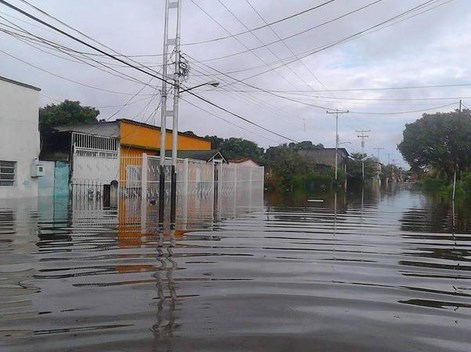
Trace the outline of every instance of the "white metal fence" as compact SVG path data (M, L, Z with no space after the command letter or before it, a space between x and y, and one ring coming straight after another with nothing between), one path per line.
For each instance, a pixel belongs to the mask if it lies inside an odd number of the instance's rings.
M222 217L234 215L239 210L251 207L258 207L263 205L264 174L264 167L245 166L237 164L224 164L217 161L209 162L187 159L178 159L176 168L177 174L177 222L186 224L206 218ZM114 188L110 186L110 179L96 178L91 173L89 178L73 178L72 191L73 206L75 210L99 210L111 204L118 205L120 217L120 225L130 228L138 228L145 232L152 231L152 227L157 226L160 184L160 158L144 154L136 156L122 156L115 160L117 165L113 167L113 179L118 181L115 201L110 200ZM170 209L171 166L167 164L164 168L165 172L164 203L165 209ZM76 168L85 168L100 161L94 160L81 166L76 164ZM165 216L169 217L169 211L165 211ZM102 165L108 165L105 161Z

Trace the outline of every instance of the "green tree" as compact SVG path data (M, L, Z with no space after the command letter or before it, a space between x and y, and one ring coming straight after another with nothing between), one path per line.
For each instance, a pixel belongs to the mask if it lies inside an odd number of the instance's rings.
M244 158L249 158L259 163L263 162L264 149L260 147L255 143L251 141L240 138L234 138L224 139L214 136L207 136L204 138L209 138L212 144L212 148L220 150L225 157L230 160L234 160Z
M362 163L362 159L364 162L364 179L368 180L374 177L376 173L377 160L369 157L365 154L359 153L354 153L350 155L350 159L347 165L347 173L351 181L356 182L360 182L363 180Z
M268 148L265 154L266 165L267 165L274 179L275 186L284 190L293 190L296 182L296 177L307 172L307 165L303 158L292 148L291 148L285 144L275 147Z
M63 125L86 124L97 123L97 117L100 112L95 108L87 106L81 106L79 101L74 101L66 100L58 105L52 104L39 109L39 122L40 130L45 130L56 126Z
M404 158L411 166L412 170L423 170L429 168L434 168L446 175L449 181L451 180L455 171L462 171L471 169L471 113L469 110L457 111L445 113L424 114L422 118L417 120L413 123L407 124L403 133L403 139L398 148Z
M300 141L302 142L295 143L293 142L289 144L289 147L294 150L311 150L322 149L325 147L321 144L314 145L311 141Z

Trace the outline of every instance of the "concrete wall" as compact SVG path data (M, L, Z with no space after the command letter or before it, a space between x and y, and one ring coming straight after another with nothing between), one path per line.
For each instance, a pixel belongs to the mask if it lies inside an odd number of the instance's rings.
M16 82L4 79L0 77L0 160L16 162L16 178L14 186L0 186L0 199L11 198L38 197L38 178L31 178L31 166L38 157L40 150L40 138L38 128L39 100L39 89Z
M335 149L331 148L326 149L310 150L302 150L298 151L298 154L307 159L310 163L315 164L321 164L330 166L335 168ZM342 168L346 162L347 156L343 149L339 148L337 152L338 163L338 167Z
M141 124L130 121L120 121L120 142L122 146L133 147L145 150L148 154L152 150L160 150L160 128L148 125ZM200 137L189 136L179 133L178 138L178 150L211 150L211 141ZM166 136L166 150L172 150L172 134L167 131Z
M44 170L44 176L38 179L38 185L39 189L38 192L40 197L47 196L54 196L54 185L55 161L43 161L42 163Z

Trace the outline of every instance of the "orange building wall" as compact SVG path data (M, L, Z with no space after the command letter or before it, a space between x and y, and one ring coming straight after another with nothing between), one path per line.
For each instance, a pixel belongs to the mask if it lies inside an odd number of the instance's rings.
M155 127L140 125L125 121L120 121L120 142L122 146L131 146L144 149L156 150L160 150L160 129ZM211 150L211 142L200 138L195 138L191 136L179 135L178 140L178 150ZM172 146L172 134L168 132L166 134L166 150L171 150Z

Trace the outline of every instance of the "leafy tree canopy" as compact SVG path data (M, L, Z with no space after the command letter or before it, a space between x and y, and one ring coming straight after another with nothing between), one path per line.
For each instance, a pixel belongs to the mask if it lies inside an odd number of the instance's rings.
M234 138L234 137L227 139L220 138L216 136L206 136L205 138L211 139L212 144L212 148L220 150L226 158L230 160L234 160L244 158L249 158L259 163L263 161L264 149L260 147L255 143L251 141L240 138Z
M61 125L71 125L84 123L88 124L93 123L97 123L97 117L100 112L95 108L87 106L81 106L79 101L63 100L65 101L57 105L51 104L39 109L39 121L40 129L42 130Z
M450 180L456 169L463 171L471 169L471 113L468 109L461 112L457 111L445 113L424 114L422 118L417 120L413 123L407 124L403 134L403 141L397 146L404 158L411 166L415 170L427 168L434 168L444 173Z
M293 149L294 150L311 150L322 149L325 147L320 143L316 145L314 144L310 141L303 141L301 142L295 143L293 142L289 144L289 148Z
M377 160L369 157L365 154L359 153L353 153L350 160L347 165L347 172L351 180L361 181L363 177L362 164L362 160L364 164L365 181L372 178L376 175L376 170Z

